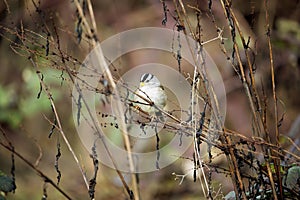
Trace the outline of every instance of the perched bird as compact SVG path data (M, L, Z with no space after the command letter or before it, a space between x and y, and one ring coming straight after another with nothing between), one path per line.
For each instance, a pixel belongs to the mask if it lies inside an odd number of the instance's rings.
M159 109L163 109L166 105L167 101L167 95L166 95L163 87L157 77L152 74L148 73L141 75L139 87L135 92L134 98L135 106L139 108L143 111L149 113L150 116L157 116L160 120L163 117L161 112ZM153 102L153 106L152 104L148 102ZM157 107L159 108L158 110Z

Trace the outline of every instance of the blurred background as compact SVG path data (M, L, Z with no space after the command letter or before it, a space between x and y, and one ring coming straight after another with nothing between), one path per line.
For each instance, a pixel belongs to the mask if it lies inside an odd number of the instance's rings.
M1 28L0 47L0 125L7 135L17 151L21 153L25 158L34 163L41 157L37 167L55 181L57 175L54 165L57 152L57 140L61 140L61 149L62 155L59 161L60 170L62 175L60 186L75 199L88 199L88 194L79 170L69 151L61 138L57 137L59 133L56 129L52 136L48 139L52 126L48 121L53 121L54 116L47 96L43 91L38 98L40 90L40 84L37 74L26 53L21 49L14 48L12 43L23 44L15 34L22 34L22 29L30 30L31 34L27 35L26 45L36 53L47 46L47 34L44 30L43 23L48 23L51 30L54 23L59 35L61 48L70 57L82 62L91 49L87 41L78 46L78 19L75 6L71 1L50 0L32 1L22 1L12 0L0 2L0 24ZM300 2L291 0L283 2L271 0L269 5L272 44L273 48L276 88L279 102L279 116L284 115L280 128L280 134L296 139L300 136L299 130L300 122L296 120L300 113L300 104L299 100L300 82ZM140 27L164 27L177 30L177 23L171 15L176 16L175 9L173 1L165 1L169 11L166 26L161 25L164 15L162 3L158 0L128 0L120 1L102 0L92 2L99 40L102 41L117 33L127 30ZM251 38L249 45L252 51L257 86L264 89L267 102L272 105L272 93L269 52L266 37L266 30L264 6L264 1L256 0L247 1L241 0L233 0L232 7L246 38ZM71 82L62 78L61 67L54 54L41 58L39 69L43 74L45 83L49 86L59 114L63 128L88 177L92 177L93 169L93 164L88 152L82 144L76 132L72 116ZM220 42L217 40L204 45L205 49L215 62L224 80L227 97L227 112L225 127L236 131L246 136L252 133L251 114L247 98L241 82L220 47ZM140 174L139 180L142 199L199 199L202 195L199 183L194 183L192 179L185 178L181 184L172 173L185 174L189 159L179 159L173 164L161 170L152 173ZM42 199L44 182L36 173L16 157L15 161L17 189L14 194L8 194L7 199ZM96 199L127 199L115 171L101 165L98 176L96 188ZM154 54L150 57L144 52L133 52L115 62L116 71L115 76L124 74L133 67L143 63L160 61L177 68L177 60L173 55L165 56ZM207 41L218 36L216 28L209 13L207 1L184 1L188 15L195 26L197 22L194 8L197 4L201 15L201 41ZM230 38L230 31L220 3L213 0L212 10L217 24L223 29L225 38ZM220 189L220 197L227 194L232 188L231 181L215 175L213 179L216 193ZM9 175L12 166L11 155L6 149L0 147L0 170ZM51 186L47 184L48 199L64 199L61 195ZM270 132L274 131L272 124L274 120L274 107L268 106L269 116ZM230 42L225 40L224 46L230 54L231 50ZM191 69L183 63L183 72L192 74ZM290 131L293 124L297 131ZM75 61L71 67L78 68ZM244 51L240 42L240 50ZM245 63L247 58L241 58Z

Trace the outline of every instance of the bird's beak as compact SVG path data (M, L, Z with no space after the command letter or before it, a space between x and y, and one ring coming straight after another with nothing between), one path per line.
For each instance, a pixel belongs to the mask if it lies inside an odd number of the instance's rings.
M140 82L140 87L142 87L146 84L144 82Z

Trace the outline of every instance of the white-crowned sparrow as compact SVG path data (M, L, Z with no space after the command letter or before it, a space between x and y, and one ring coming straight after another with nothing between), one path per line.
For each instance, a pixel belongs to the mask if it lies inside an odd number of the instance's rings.
M135 91L134 99L135 105L143 111L149 113L150 116L156 116L161 119L162 119L162 114L157 107L161 109L162 109L166 106L167 100L167 95L166 95L163 87L162 87L160 82L157 77L152 74L148 73L141 75L139 88ZM148 102L153 102L154 105L152 105Z

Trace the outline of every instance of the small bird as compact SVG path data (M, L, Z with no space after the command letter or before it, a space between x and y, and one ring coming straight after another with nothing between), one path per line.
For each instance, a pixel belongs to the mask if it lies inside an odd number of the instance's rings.
M149 113L150 116L157 116L160 120L163 117L161 112L159 109L163 109L166 105L167 101L167 96L165 92L163 87L157 77L152 74L148 73L146 73L141 76L140 81L139 87L135 92L134 98L135 106L139 107L142 111ZM153 105L152 105L148 102L153 102ZM157 107L159 108L158 110Z

